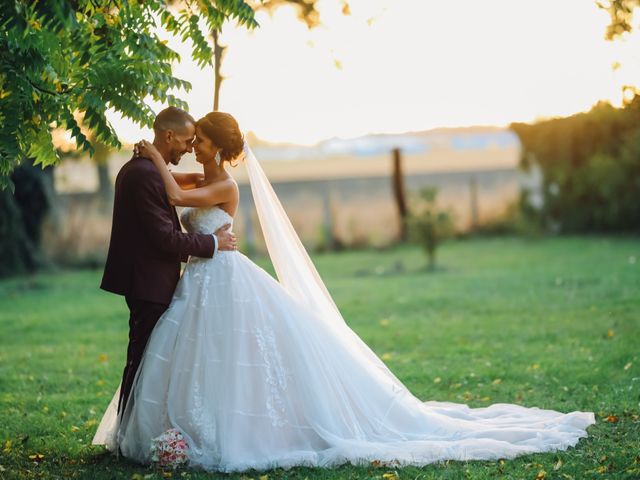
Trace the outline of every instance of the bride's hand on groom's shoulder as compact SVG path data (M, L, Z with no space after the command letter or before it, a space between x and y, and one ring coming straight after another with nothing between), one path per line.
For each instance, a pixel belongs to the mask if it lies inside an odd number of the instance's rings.
M156 156L159 156L160 154L156 147L152 143L145 140L141 140L134 145L134 157L143 157L152 159Z

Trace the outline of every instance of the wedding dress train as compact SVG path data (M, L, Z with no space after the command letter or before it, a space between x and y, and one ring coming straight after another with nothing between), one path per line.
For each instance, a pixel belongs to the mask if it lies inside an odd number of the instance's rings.
M129 403L118 423L115 413L116 394L93 442L107 445L112 450L118 446L124 455L144 463L150 462L150 441L172 427L178 429L189 443L189 465L225 472L303 465L329 467L347 463L360 464L377 461L402 465L422 465L438 461L510 458L523 454L565 449L576 444L595 420L592 412L563 413L509 404L495 404L485 408L472 408L458 403L423 402L411 394L359 337L344 323L326 291L306 291L322 285L313 268L307 281L291 282L303 267L284 271L286 262L275 261L280 283L239 252L220 252L212 259L190 258L170 306L154 329L139 367ZM181 217L184 225L190 232L211 232L233 220L223 209L217 208L186 208ZM266 233L268 244L284 231L280 228Z

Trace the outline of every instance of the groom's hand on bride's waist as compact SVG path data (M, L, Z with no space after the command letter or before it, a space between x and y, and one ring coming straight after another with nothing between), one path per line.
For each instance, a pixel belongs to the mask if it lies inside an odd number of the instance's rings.
M222 251L232 251L237 249L237 242L236 237L234 233L230 231L231 224L226 224L214 232L214 234L217 239L217 250Z

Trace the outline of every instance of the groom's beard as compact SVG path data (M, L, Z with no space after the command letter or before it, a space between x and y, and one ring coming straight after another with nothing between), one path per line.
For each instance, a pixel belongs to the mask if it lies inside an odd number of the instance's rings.
M179 153L172 152L170 156L169 162L172 164L177 166L178 165L180 161L182 156L185 152Z

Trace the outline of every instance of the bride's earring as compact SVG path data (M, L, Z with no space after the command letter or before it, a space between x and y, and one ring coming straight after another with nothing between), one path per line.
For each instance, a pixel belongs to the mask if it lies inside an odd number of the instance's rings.
M217 165L220 166L221 161L220 152L218 149L214 158L214 159Z

